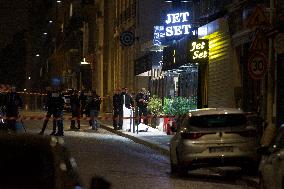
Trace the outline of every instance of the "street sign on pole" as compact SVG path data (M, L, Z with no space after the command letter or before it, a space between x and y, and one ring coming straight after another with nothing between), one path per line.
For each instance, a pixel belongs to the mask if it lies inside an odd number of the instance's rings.
M253 52L253 53L249 59L248 62L248 68L250 76L254 79L259 80L257 79L262 79L265 74L266 74L267 70L267 59L265 55L263 53L259 52Z

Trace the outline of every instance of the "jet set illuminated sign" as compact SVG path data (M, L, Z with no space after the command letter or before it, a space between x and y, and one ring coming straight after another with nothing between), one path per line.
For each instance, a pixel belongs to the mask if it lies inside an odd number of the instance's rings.
M197 39L195 40L191 40L188 45L188 61L194 63L200 63L204 62L204 63L208 62L209 58L209 41L205 39Z
M182 12L180 13L175 13L167 14L165 22L165 31L166 37L180 36L189 34L196 35L196 31L193 31L192 28L191 24L189 24L190 20L190 13L188 12Z

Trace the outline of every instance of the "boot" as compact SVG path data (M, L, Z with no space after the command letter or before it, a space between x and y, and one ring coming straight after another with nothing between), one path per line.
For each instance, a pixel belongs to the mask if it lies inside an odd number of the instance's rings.
M80 130L80 120L78 120L77 123L77 129Z
M45 130L47 126L48 120L44 120L44 121L41 131L40 130L39 135L43 135Z
M70 130L71 129L72 130L76 129L75 124L75 120L71 120Z

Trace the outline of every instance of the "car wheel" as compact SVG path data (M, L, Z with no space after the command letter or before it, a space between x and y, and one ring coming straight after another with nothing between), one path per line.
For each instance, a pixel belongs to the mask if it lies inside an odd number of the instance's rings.
M187 175L188 171L187 167L184 166L178 163L179 164L175 164L171 161L170 160L171 164L170 162L171 168L171 173L174 174L178 174L182 176L183 176Z
M187 167L181 166L183 165L178 165L178 171L179 175L184 176L186 176L188 174L188 170Z
M188 168L185 166L179 163L180 162L178 156L177 158L178 162L177 160L178 164L177 165L177 170L178 174L182 176L186 176L188 173Z
M178 166L176 165L171 162L171 173L174 174L178 173Z

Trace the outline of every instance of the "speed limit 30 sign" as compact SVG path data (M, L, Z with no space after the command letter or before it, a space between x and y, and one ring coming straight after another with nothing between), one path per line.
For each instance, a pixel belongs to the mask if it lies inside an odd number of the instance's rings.
M248 68L250 76L254 79L262 79L265 74L266 74L267 70L267 59L265 55L263 53L259 52L254 52L251 56L248 61Z

